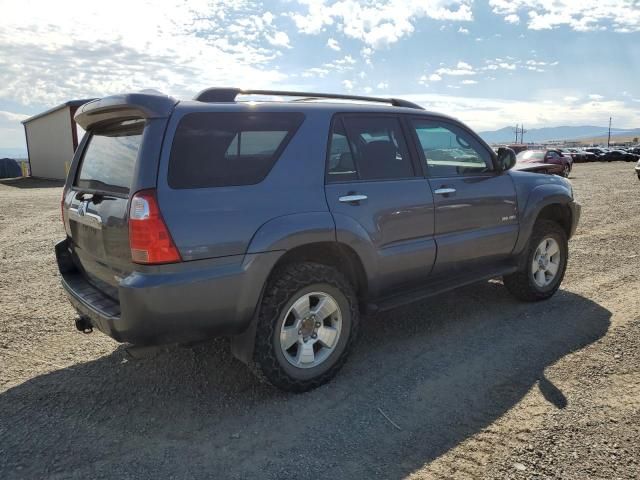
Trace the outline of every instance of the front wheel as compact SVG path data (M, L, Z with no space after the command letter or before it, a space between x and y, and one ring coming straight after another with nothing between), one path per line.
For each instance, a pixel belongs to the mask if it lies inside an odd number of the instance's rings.
M285 391L302 392L318 387L333 378L345 362L358 328L359 318L357 299L352 286L341 273L332 267L313 263L300 263L291 265L277 272L267 288L259 311L254 354L254 366L260 378Z
M570 164L565 164L563 169L562 176L566 178L568 178L570 174L571 168L569 165Z
M557 291L564 276L568 258L568 243L566 234L562 227L554 221L540 220L535 224L526 253L524 270L503 277L505 287L516 297L525 301L537 301L549 298Z

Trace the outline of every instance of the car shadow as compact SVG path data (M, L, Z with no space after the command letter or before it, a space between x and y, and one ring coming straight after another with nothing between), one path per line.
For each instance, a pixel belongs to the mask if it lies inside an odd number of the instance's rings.
M475 433L485 430L537 385L552 411L572 401L545 377L545 367L603 337L609 328L611 313L591 300L564 290L545 303L525 304L512 300L500 283L493 281L463 288L422 302L364 319L361 338L347 365L334 381L312 392L298 395L286 394L258 382L244 365L230 357L225 339L191 348L172 348L146 360L126 361L123 346L103 358L37 376L0 394L0 478L254 478L364 478L369 477L402 478L425 466Z
M1 179L0 184L15 188L26 189L31 189L36 188L40 189L45 188L60 188L64 186L64 180L57 180L43 179L31 177L18 177L20 178Z

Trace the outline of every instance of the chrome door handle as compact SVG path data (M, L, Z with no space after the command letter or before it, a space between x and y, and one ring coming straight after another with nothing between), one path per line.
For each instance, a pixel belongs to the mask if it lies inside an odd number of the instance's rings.
M361 195L356 194L352 195L348 195L339 197L339 201L343 203L348 203L357 202L365 200L367 200L368 197L365 195Z
M434 191L435 194L442 195L451 194L456 192L456 189L452 188L439 188Z

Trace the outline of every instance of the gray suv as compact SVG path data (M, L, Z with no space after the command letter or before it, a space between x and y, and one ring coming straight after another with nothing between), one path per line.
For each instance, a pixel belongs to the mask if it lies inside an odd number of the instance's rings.
M456 119L427 111L405 100L312 93L212 88L202 92L191 102L153 93L137 93L106 97L80 107L74 119L87 131L75 155L64 189L61 208L67 238L55 246L63 286L79 314L76 325L82 331L100 330L118 341L141 345L188 343L222 335L231 337L231 351L270 384L289 391L306 391L329 381L343 365L356 338L361 315L387 309L480 280L502 276L505 286L517 297L528 302L550 298L560 286L567 265L569 237L574 233L580 212L569 182L561 177L511 171L516 156L509 148L495 152L476 134ZM263 100L237 101L237 95L252 95ZM265 101L264 95L277 96L278 101Z

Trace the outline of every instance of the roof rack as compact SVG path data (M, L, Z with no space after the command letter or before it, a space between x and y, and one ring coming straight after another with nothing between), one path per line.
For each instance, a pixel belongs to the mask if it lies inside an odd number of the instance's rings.
M352 100L390 104L397 107L403 107L423 110L421 106L406 100L395 98L388 98L361 96L353 95L310 92L302 92L292 91L241 89L237 88L219 88L215 87L206 89L197 94L194 100L204 102L235 102L238 95L269 95L280 96L301 97L305 100L310 100L323 98L334 99Z

